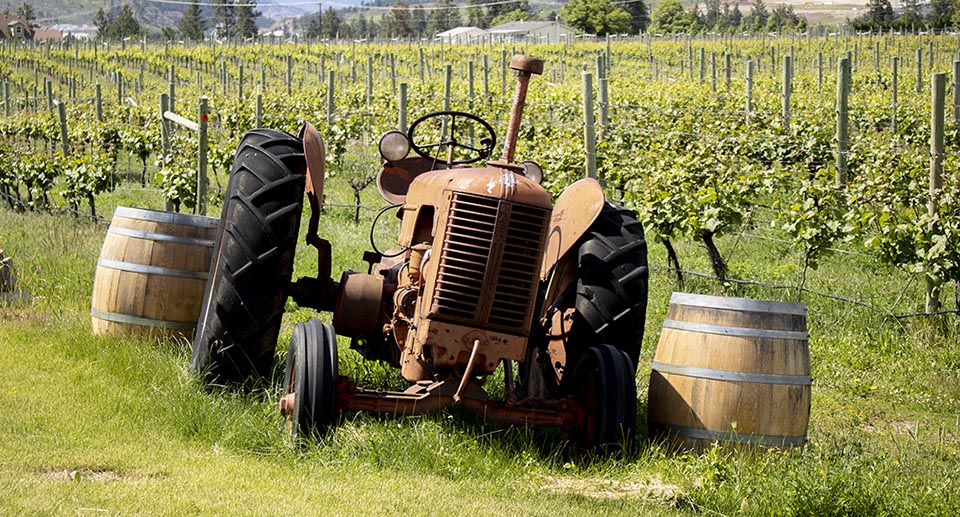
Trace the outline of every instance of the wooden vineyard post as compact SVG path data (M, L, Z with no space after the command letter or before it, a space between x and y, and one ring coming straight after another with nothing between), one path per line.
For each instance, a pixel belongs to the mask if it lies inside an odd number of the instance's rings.
M484 53L483 58L483 81L484 99L489 98L489 62L488 55Z
M746 100L745 111L746 123L749 127L753 104L753 98L754 63L752 59L748 59L746 65Z
M817 53L817 88L818 92L822 90L823 76L823 55L822 51Z
M954 60L953 65L953 121L954 125L960 124L960 60Z
M366 103L368 110L371 108L373 100L373 56L368 54L367 59L366 89Z
M208 182L207 171L208 123L208 101L207 97L203 96L199 98L198 115L198 161L197 194L196 209L198 214L205 216L207 209L207 192Z
M285 77L287 97L292 96L292 56L288 55L286 58L286 72Z
M892 122L891 120L892 128L892 132L896 134L897 128L898 95L898 71L900 59L898 55L892 58L892 80L891 84L892 96Z
M175 113L175 70L174 65L170 65L169 72L169 83L168 106L168 110Z
M408 86L406 82L401 82L399 85L399 98L398 129L406 134L407 128L407 98Z
M65 106L63 102L56 100L54 102L58 108L59 128L62 148L61 149L63 158L67 158L69 155L69 142L67 126Z
M700 84L703 84L705 80L706 67L705 58L705 51L703 47L700 47L699 52L699 65L700 63L699 72L699 80Z
M783 128L786 133L790 133L791 114L790 105L790 101L792 86L792 58L788 55L783 57L782 61L783 65L782 98L782 118Z
M161 163L165 165L168 159L170 151L170 140L169 127L165 114L169 109L169 97L167 93L160 94L161 152ZM172 201L167 199L165 203L165 211L174 211L174 205ZM111 175L111 188L113 185L113 175Z
M255 127L262 127L263 96L263 93L258 93L256 97L255 120Z
M602 135L606 133L609 122L609 110L608 101L609 97L608 90L608 79L606 76L598 79L598 87L600 115L600 129Z
M583 89L582 93L583 99L584 128L585 146L585 163L586 177L590 178L597 179L596 148L596 142L594 120L593 94L592 75L587 71L582 72Z
M729 52L725 52L725 88L728 93L731 87L732 69L732 57Z
M711 52L711 91L716 92L717 75L716 52Z
M326 121L328 127L333 126L334 102L334 93L335 75L335 71L332 69L328 71L327 90L327 98Z
M10 91L10 87L9 80L4 82L4 96L5 116L9 117L11 114Z
M244 93L244 64L240 62L238 72L238 103L242 104Z
M922 93L922 54L921 49L917 48L916 51L916 93Z
M932 90L932 102L931 125L929 190L928 214L931 219L931 227L939 207L939 194L942 187L943 158L944 150L944 119L946 74L938 73L933 75ZM925 308L927 313L937 312L940 308L940 284L939 279L931 278L929 273L926 278L926 299Z
M844 56L839 59L838 63L837 86L837 131L836 136L837 144L836 157L837 175L836 182L839 187L843 187L846 183L847 179L848 126L848 99L850 90L851 72L850 57Z

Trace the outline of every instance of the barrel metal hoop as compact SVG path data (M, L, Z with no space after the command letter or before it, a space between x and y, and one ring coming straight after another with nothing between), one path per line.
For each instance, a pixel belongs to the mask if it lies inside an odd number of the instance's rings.
M732 442L766 446L789 446L796 447L803 446L806 441L806 436L791 436L757 435L732 432L715 431L669 424L650 424L651 431L658 431L665 434L670 434L692 439Z
M809 333L805 331L794 331L737 327L666 319L663 324L663 329L670 329L720 335L742 337L793 340L809 340Z
M98 319L118 323L154 327L171 330L192 331L196 328L196 323L192 322L179 322L146 318L95 309L91 309L91 316Z
M104 268L138 273L153 274L164 276L178 277L205 280L208 278L208 272L176 269L111 260L100 258L97 265Z
M808 386L812 384L812 377L807 375L773 374L735 371L679 365L654 361L652 365L652 370L657 372L704 379L738 382L763 383L767 384L798 385Z
M111 226L108 230L108 233L149 240L191 245L213 248L215 244L214 240L175 236L166 234L147 232L126 228L115 227Z
M740 311L745 312L756 312L784 314L803 316L807 315L807 309L804 304L731 297L726 297L677 292L673 292L670 301L670 305L678 305Z
M202 216L170 212L166 212L119 206L114 210L114 216L154 222L193 226L203 228L216 228L219 223L218 219Z

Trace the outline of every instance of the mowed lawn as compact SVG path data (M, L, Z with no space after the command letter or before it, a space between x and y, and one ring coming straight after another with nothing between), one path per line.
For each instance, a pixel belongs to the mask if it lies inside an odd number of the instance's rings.
M724 445L699 453L679 453L647 440L645 433L646 386L652 355L674 283L660 246L650 241L651 288L644 350L638 370L640 440L628 454L615 458L576 457L564 449L557 433L499 430L455 408L427 416L387 421L351 414L323 443L292 443L281 429L275 389L242 394L206 390L188 375L189 343L148 338L93 337L90 332L89 299L100 245L108 226L57 215L21 214L0 208L0 247L15 259L22 287L35 298L32 304L0 310L0 512L7 514L325 514L582 515L687 513L726 514L955 514L960 507L960 362L956 316L940 320L895 319L851 303L806 293L802 301L810 307L811 358L814 380L809 442L803 450L742 451ZM922 307L922 284L850 254L829 259L808 281L811 288L905 313ZM731 237L722 243L737 276L781 284L795 280L797 259L790 250L772 242ZM354 228L351 213L331 211L324 217L325 233L334 245L335 275L343 268L361 269L369 220ZM363 362L341 342L343 372L373 383L396 384L396 374L377 364ZM680 243L685 267L708 272L705 254L694 243ZM793 293L753 286L729 288L735 295L793 300ZM291 306L278 347L281 358L294 322L315 314ZM711 281L687 277L686 291L707 293L724 292ZM315 257L305 246L298 249L298 275L315 271ZM390 228L379 237L388 243Z

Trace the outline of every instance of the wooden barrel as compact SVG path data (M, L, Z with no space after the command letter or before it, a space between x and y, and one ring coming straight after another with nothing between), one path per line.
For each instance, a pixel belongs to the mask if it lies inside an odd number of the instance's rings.
M673 293L652 366L648 403L648 424L651 437L663 438L684 448L700 449L717 441L766 446L802 446L805 442L810 412L811 386L808 334L806 330L806 307L801 304L678 293Z
M197 322L217 232L218 220L206 217L123 207L117 207L102 247L93 287L91 311L93 334L136 334L191 335Z

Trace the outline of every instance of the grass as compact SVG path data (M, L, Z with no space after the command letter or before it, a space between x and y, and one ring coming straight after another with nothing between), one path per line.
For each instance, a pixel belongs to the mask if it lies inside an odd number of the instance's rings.
M699 453L678 453L641 437L636 448L619 458L576 457L563 452L555 433L496 429L456 408L421 417L387 421L352 414L323 442L291 444L281 432L274 391L243 394L204 391L186 372L190 345L142 338L91 337L88 311L93 275L106 225L60 216L0 211L0 246L15 260L22 287L35 298L30 306L0 309L0 472L0 511L6 514L124 513L131 514L457 514L566 515L691 513L840 515L863 514L953 515L960 504L960 348L955 317L938 320L897 320L857 305L811 294L802 296L810 311L811 358L814 380L809 442L803 450L750 451L721 446ZM900 313L922 308L922 284L851 254L836 254L808 278L809 287ZM774 241L729 237L720 242L736 276L778 284L793 284L797 275L795 252ZM644 347L638 371L640 429L644 429L647 376L674 280L666 270L662 247L650 241L651 289ZM343 269L366 269L359 257L368 246L369 211L359 226L352 225L352 210L328 208L320 232L334 244L334 274ZM397 383L397 372L361 360L341 342L342 369L371 385ZM105 215L121 204L160 208L152 193L124 189L97 199ZM728 294L771 299L795 299L794 291L741 285ZM703 252L694 243L680 243L681 260L688 269L710 271ZM290 306L277 350L281 359L294 322L316 316L314 312ZM304 247L298 249L296 275L315 273L316 256ZM349 203L353 193L337 178L328 189L331 201ZM397 231L390 216L376 234L379 247L387 247ZM710 280L687 278L687 291L711 293L721 289ZM364 204L380 206L374 189L367 189Z

